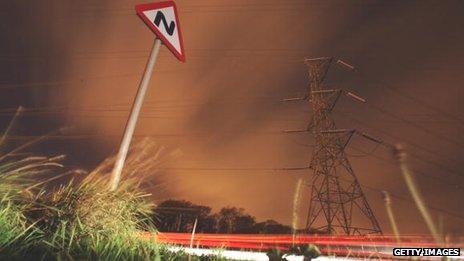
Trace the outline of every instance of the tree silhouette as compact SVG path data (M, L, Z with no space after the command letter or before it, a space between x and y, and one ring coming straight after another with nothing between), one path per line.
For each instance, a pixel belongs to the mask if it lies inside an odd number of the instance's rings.
M166 232L191 232L196 218L197 222L196 233L230 233L253 234L257 233L268 234L287 234L291 233L291 227L279 223L273 220L267 220L263 222L257 223L255 218L245 212L243 208L231 207L224 207L218 212L212 215L210 207L199 205L183 200L166 200L158 205L155 209L155 223L159 231Z
M220 233L255 233L255 218L247 214L245 214L243 208L230 207L226 207L221 209L217 215L218 231Z
M197 230L199 232L211 233L214 232L215 222L214 218L210 215L211 209L210 207L194 204L188 201L182 200L166 200L157 206L155 210L155 224L160 231L173 232L191 232L195 219L198 219Z
M288 234L292 233L292 228L289 226L281 224L274 220L267 220L263 222L261 222L256 224L256 229L258 233L267 234Z

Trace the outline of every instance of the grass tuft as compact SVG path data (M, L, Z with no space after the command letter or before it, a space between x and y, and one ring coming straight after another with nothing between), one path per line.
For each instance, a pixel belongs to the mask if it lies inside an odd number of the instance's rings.
M72 180L48 192L42 191L36 198L35 203L36 207L28 212L28 219L35 223L35 227L41 232L42 237L39 244L34 247L33 252L44 259L67 260L75 259L94 260L156 260L163 256L163 260L169 260L171 254L152 240L141 237L141 231L157 232L152 220L154 206L149 199L150 194L145 193L142 185L148 175L152 174L164 163L169 161L177 152L170 152L147 139L133 145L124 169L120 185L116 191L110 191L108 186L111 169L115 158L109 158L79 181Z
M33 208L34 204L33 199L33 177L38 174L42 174L51 171L54 167L61 166L55 159L44 157L29 157L22 159L17 159L13 157L7 157L0 162L0 259L9 258L9 259L16 258L26 252L35 245L41 234L33 222L30 222L25 214L27 210Z
M33 219L37 221L37 226L44 234L44 244L39 252L47 258L54 257L66 258L68 256L89 259L98 259L129 260L131 256L142 258L147 258L154 255L157 251L153 243L140 238L140 231L156 231L150 219L152 204L148 201L145 193L129 180L123 180L122 185L116 192L109 192L105 176L90 175L79 183L73 182L63 185L40 199L39 205L44 206L33 212Z

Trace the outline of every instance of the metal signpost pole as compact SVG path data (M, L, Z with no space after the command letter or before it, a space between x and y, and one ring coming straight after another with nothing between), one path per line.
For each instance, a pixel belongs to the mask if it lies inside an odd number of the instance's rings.
M150 81L154 68L159 52L162 43L160 39L156 38L147 64L145 70L143 77L140 83L138 91L134 102L132 108L131 113L125 128L124 135L121 142L120 147L111 176L110 187L110 191L115 191L119 184L121 177L122 170L127 156L130 145L135 129L136 125L141 109Z

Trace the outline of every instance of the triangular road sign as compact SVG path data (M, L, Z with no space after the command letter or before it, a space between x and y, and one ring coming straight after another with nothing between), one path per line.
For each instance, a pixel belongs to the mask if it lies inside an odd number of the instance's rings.
M139 16L162 41L168 48L180 61L185 62L185 54L183 44L183 40L176 6L173 1L167 1L163 2L153 3L136 5L135 9Z

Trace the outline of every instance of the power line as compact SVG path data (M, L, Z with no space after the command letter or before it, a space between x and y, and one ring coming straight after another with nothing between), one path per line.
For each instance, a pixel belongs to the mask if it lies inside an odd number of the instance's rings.
M449 186L463 190L464 190L464 187L438 177L437 176L413 169L414 172L425 177L440 181L442 183ZM379 148L379 144L377 144L377 146L371 151L366 153L366 152L358 148L357 148L350 144L350 148L352 148L359 152L363 153L363 155L355 155L355 157L361 157L359 156L366 157L374 157L383 161L391 165L396 167L396 165L381 157L375 155L374 152ZM433 161L428 160L413 154L411 157L414 158L418 159L431 164L435 164L436 166L441 167L441 166L445 167L447 167ZM452 172L450 173L446 173L449 174L457 176L457 177L461 178L464 177L460 174ZM304 144L297 144L300 145L304 146L308 146L310 145ZM310 132L307 130L303 131L301 132ZM348 155L351 156L353 155Z
M374 154L374 152L378 149L380 144L377 144L377 145L374 149L369 152L366 152L358 148L353 145L350 145L349 148L351 148L358 152L362 153L362 155L356 155L353 157L373 157L395 167L398 167L395 164L381 157ZM436 176L432 174L430 174L420 171L416 169L412 169L415 173L425 177L439 181L443 184L454 188L460 189L464 191L464 186L462 186L456 183L453 183L449 181ZM455 173L447 173L450 174L455 175L461 178L463 176ZM314 145L303 144L299 144L297 145L306 146L312 146ZM416 156L412 155L410 157L417 158ZM354 155L347 155L351 157Z
M262 54L272 52L273 54L285 52L285 55L288 55L288 51L299 54L308 51L304 49L286 48L187 48L186 51L190 53L195 52L213 52L221 55L225 52L243 52L264 53ZM144 58L149 54L149 50L143 49L120 49L116 50L90 50L69 52L64 52L63 55L80 56L91 55L95 55L99 56L103 55L126 54L142 54ZM0 55L0 57L11 58L19 57L20 58L26 57L27 58L44 58L51 56L46 54L39 55L35 54L33 55L20 53L16 54L12 53L5 53ZM194 56L198 56L200 54L193 54Z
M454 188L460 189L464 191L464 186L462 186L456 183L453 183L438 177L432 174L424 173L426 172L419 171L416 169L410 169L415 173L425 177L439 181L443 184ZM365 156L367 156L375 158L392 166L397 167L397 165L381 157L374 154L369 154ZM349 147L359 152L364 152L364 151L352 145Z
M365 103L372 108L373 108L382 113L401 121L418 129L441 140L444 140L455 145L460 142L456 140L449 138L430 130L426 128L421 125L409 120L402 117L381 107L368 102ZM438 162L418 156L413 154L411 157L419 160L426 163L434 165L440 168L449 171L445 173L461 178L463 177L463 175L454 171L442 164ZM403 96L417 103L420 103L428 108L443 114L448 114L447 116L456 119L458 118L454 116L442 111L442 110L417 99L409 95L403 94ZM414 172L427 177L435 179L440 181L444 184L446 184L455 188L464 189L462 186L444 180L433 175L422 172L413 169ZM436 156L440 156L440 154L426 148L413 142L409 141L407 143L413 146ZM370 127L376 129L385 135L392 137L396 139L399 138L394 136L387 132L377 129L379 128ZM362 124L368 125L347 115L347 114L344 115ZM363 72L356 69L356 75L363 75ZM398 95L402 95L400 91L396 90ZM373 154L368 156L374 156ZM446 156L445 158L449 160Z
M398 120L434 137L447 142L456 146L463 146L464 144L460 141L453 139L435 132L413 121L404 118L380 106L378 106L368 102L364 103L370 107L388 116ZM453 115L446 112L432 105L426 103L416 98L396 90L396 93L399 95L417 103L421 104L427 108L431 109L444 115L451 118L461 120ZM364 71L360 71L357 67L355 75L363 82L366 77L364 75ZM387 90L394 91L394 86Z
M437 133L421 125L409 120L405 119L402 117L392 112L391 112L380 106L375 105L371 103L366 103L366 105L382 113L391 117L399 120L421 131L441 140L447 141L449 143L454 145L455 146L464 146L464 144L460 141L453 139Z
M160 168L156 170L174 170L195 171L247 171L245 172L252 171L250 172L257 171L300 171L307 170L310 168L308 167L293 167L271 168L267 168L263 167L259 168L224 168L198 167L174 167L170 168Z
M247 96L248 99L240 98L233 98L229 100L218 100L205 102L189 103L182 103L183 101L179 99L179 104L174 104L168 105L158 104L158 101L147 101L143 111L155 112L156 111L164 111L164 109L179 109L203 106L223 104L244 104L267 103L284 104L277 100L268 100L274 96L262 97L255 97ZM103 104L79 106L71 106L67 105L63 106L53 106L31 107L24 107L23 113L56 113L79 112L127 112L131 105L130 103L120 103L118 104ZM4 108L0 109L0 113L15 113L16 109L14 106L9 108Z
M80 134L58 135L49 135L45 138L50 139L60 139L64 140L69 139L87 139L109 137L120 137L120 134L102 134ZM182 133L174 134L170 133L150 134L138 134L134 137L188 137L202 137L211 138L214 133L203 132L201 133L187 133L189 134ZM222 135L233 135L244 134L267 135L281 135L286 136L289 134L278 130L274 131L230 131L219 133ZM7 140L19 140L30 139L38 137L41 137L41 135L11 135L6 137Z
M320 6L324 6L324 4L320 4L316 2L302 2L298 4L294 3L288 3L287 2L280 4L276 4L262 3L254 5L246 4L220 5L182 5L180 11L181 14L214 13L219 13L252 12L256 13L263 12L301 12L305 10L303 7ZM99 14L132 15L134 15L133 8L109 9L100 8L95 10L74 10L73 14L78 15L87 15L92 16L98 13Z
M273 57L286 58L290 55L294 55L296 59L301 60L301 54L307 50L302 49L280 48L267 48L262 49L252 48L202 48L200 49L185 49L189 53L189 57L194 58L202 58L220 55L222 58L250 58L249 53L252 52L254 57L259 56L265 56L267 59L270 53L272 53ZM60 59L66 58L67 59L73 58L78 59L86 58L93 59L122 59L126 58L131 59L146 59L149 52L148 50L125 50L122 49L118 50L92 50L73 52L62 52ZM0 59L34 59L53 60L56 54L54 53L36 55L38 54L9 53L0 54ZM169 57L169 54L160 54L165 57Z
M427 208L434 210L434 211L444 213L450 216L460 219L464 221L464 216L448 210L434 206L433 206L429 204ZM416 205L414 201L410 199L409 200L406 196L400 195L399 195L389 192L389 194L393 197L410 203L414 205ZM360 183L360 185L364 188L374 191L382 193L385 189L380 189L376 187L370 186ZM348 181L341 178L339 179L346 181Z
M373 129L382 134L389 137L397 140L398 141L402 142L420 150L448 160L452 161L454 161L436 152L416 143L408 139L391 134L379 128L377 128L371 125L361 121L353 117L349 114L344 112L337 112L342 114L346 117L354 121L371 129ZM457 173L444 165L438 162L432 161L419 156L414 154L410 155L410 156L419 160L436 166L440 168L443 168L450 172L452 172L453 175L457 176L462 177L462 174Z
M419 104L428 109L436 112L454 121L458 122L462 125L464 126L464 120L458 117L435 106L425 102L417 98L410 95L403 91L400 91L398 88L390 86L390 87L386 89L399 96L404 97L416 103L417 104Z

